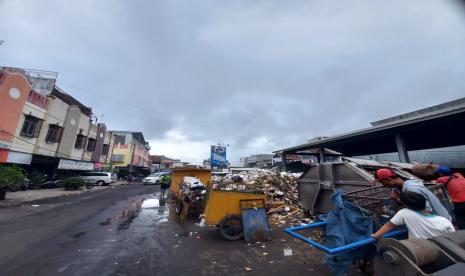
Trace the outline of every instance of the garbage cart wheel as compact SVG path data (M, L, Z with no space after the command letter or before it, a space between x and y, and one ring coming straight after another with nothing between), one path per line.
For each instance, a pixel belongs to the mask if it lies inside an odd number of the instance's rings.
M178 199L177 201L176 199L175 211L177 215L181 215L182 211L182 205L183 207L182 201Z
M219 229L221 236L227 240L235 241L243 238L242 220L240 215L228 215L222 219L219 225Z

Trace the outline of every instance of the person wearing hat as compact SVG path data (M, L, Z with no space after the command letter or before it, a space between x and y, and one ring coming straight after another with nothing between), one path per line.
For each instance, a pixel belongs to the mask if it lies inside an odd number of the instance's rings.
M375 180L381 184L386 187L393 188L393 192L398 195L402 192L414 192L422 195L426 200L426 210L430 211L435 214L443 217L452 222L452 218L446 209L442 204L438 198L429 190L424 186L423 182L415 179L411 179L405 180L399 176L393 171L387 168L379 169L375 172Z
M430 211L426 210L426 199L422 194L406 191L408 192L401 192L399 196L401 202L404 204L405 208L397 212L390 221L383 225L377 232L372 235L376 239L400 226L405 225L408 230L408 234L409 238L420 238L427 239L455 231L455 229L451 222L445 218L434 214Z
M448 192L454 205L454 214L458 229L463 230L465 229L465 179L463 175L459 173L453 173L451 169L445 166L441 166L434 172L441 177L435 181L444 185Z

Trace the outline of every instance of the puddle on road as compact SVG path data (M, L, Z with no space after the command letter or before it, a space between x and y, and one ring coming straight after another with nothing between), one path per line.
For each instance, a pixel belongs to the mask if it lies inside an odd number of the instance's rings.
M169 205L166 198L160 198L160 194L159 193L155 194L150 194L145 196L143 200L136 201L135 204L131 204L128 209L124 210L122 216L125 220L118 225L118 230L123 230L131 228L138 228L151 227L158 224L166 222L169 220Z
M141 208L153 208L160 207L160 200L156 198L149 198L144 200L141 206Z

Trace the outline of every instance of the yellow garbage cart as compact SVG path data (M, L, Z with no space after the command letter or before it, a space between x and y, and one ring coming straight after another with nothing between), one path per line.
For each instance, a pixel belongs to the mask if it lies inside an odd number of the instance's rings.
M204 213L205 223L208 225L218 225L220 233L222 237L228 240L240 240L243 236L240 200L248 200L252 202L257 202L257 204L262 204L262 206L257 206L257 208L264 208L263 204L266 200L266 195L263 193L255 193L235 191L216 190L210 187Z

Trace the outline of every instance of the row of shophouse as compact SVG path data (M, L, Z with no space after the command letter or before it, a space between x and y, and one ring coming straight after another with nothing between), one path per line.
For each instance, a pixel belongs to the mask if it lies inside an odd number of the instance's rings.
M78 174L84 171L115 171L121 176L132 174L146 174L150 172L149 146L141 132L107 130L107 126L102 122L98 122L91 109L80 102L60 88L55 85L57 73L51 72L5 67L0 67L0 163L16 164L28 171L36 171L46 174L50 177L61 177Z

